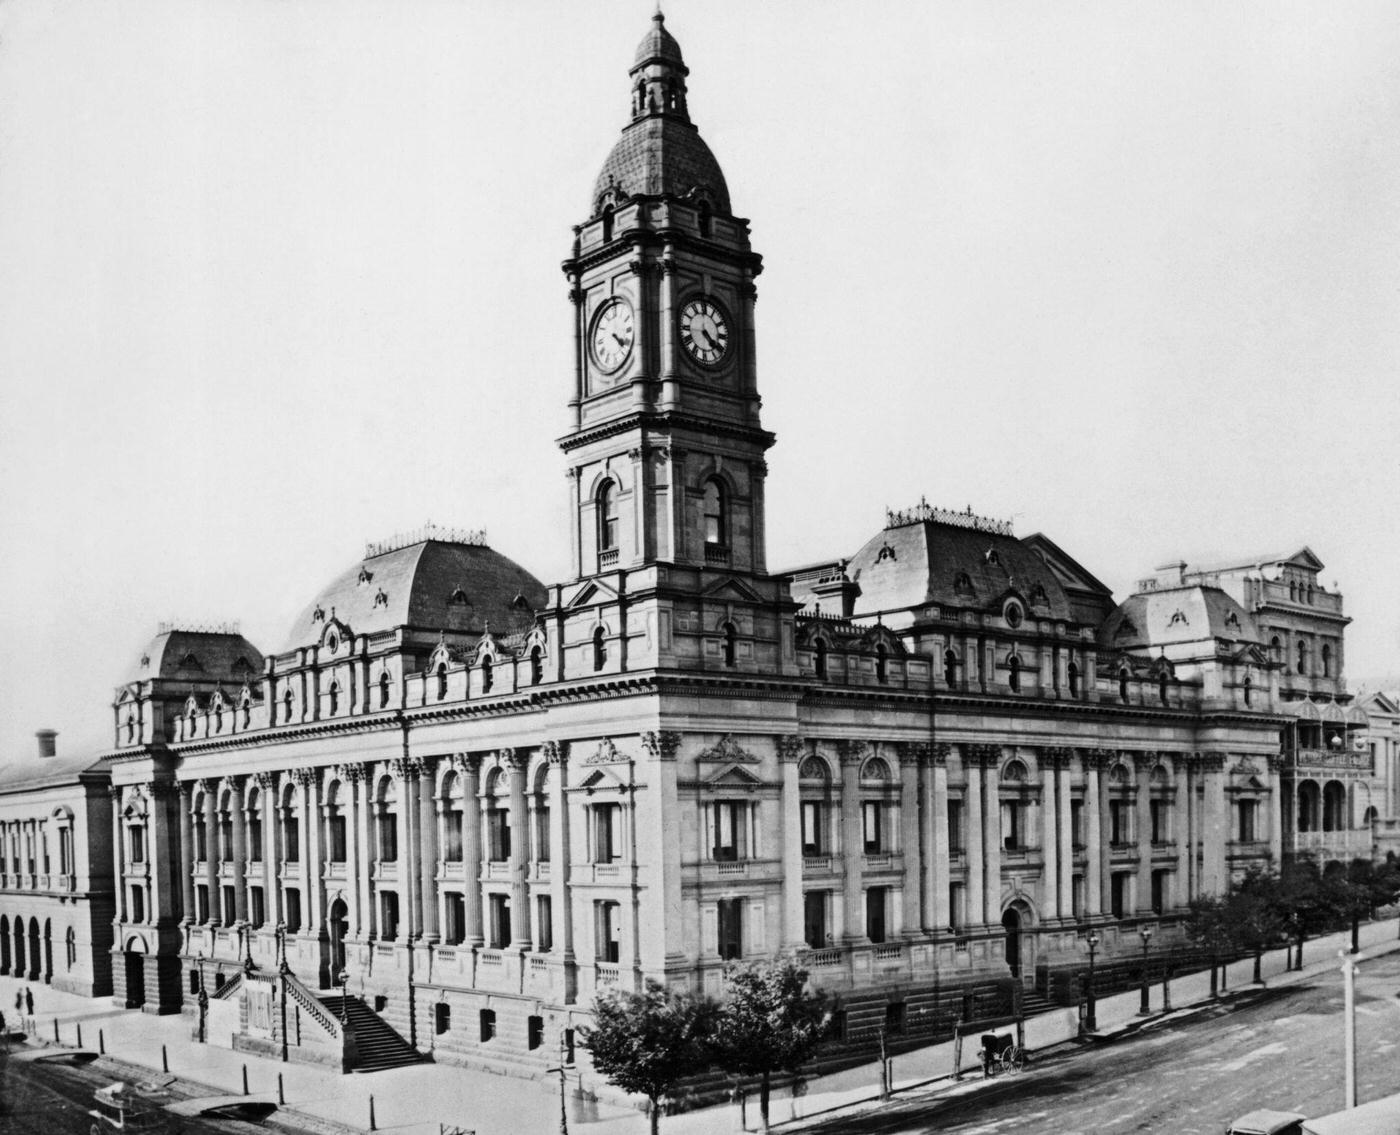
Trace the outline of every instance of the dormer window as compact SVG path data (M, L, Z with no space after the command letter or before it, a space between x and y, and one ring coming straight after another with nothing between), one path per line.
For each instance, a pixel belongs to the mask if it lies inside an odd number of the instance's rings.
M816 676L824 681L827 677L827 646L824 640L818 638L814 645L814 660Z
M482 688L483 693L489 693L493 685L493 663L491 657L484 657L481 662Z
M287 689L283 696L283 700L284 714L283 719L284 723L291 723L294 717L295 705L294 695L291 689Z
M379 702L380 708L388 708L390 700L391 681L389 673L383 672L379 679Z
M388 595L381 587L376 593L373 602L374 608L382 607L387 608L388 602Z
M543 652L541 646L537 645L530 650L530 672L532 685L540 685L543 680Z
M439 664L436 669L437 685L437 700L443 700L447 697L448 687L447 667L445 662Z
M326 617L324 609L319 605L312 611L311 619L313 623L320 622L324 622Z
M614 208L610 205L603 210L602 219L602 239L604 243L609 243L613 238L614 224Z
M470 602L469 598L463 588L459 585L453 591L449 599L449 605L469 606Z
M1165 706L1168 702L1168 677L1167 672L1163 671L1158 674L1158 688L1160 701Z
M1014 692L1019 692L1020 688L1020 674L1021 664L1019 658L1012 654L1008 659L1008 684L1010 689Z
M956 593L962 595L971 595L973 592L972 582L967 572L958 572L955 576L953 586Z
M1129 673L1128 668L1124 667L1119 670L1119 692L1120 700L1126 703L1129 699Z
M877 682L883 685L888 683L888 649L885 644L881 643L876 645L876 674Z
M340 691L338 682L333 681L329 689L328 698L329 714L333 716L337 714L338 710L339 697Z
M708 203L702 201L697 210L697 223L700 237L708 239L712 236L712 210Z
M358 575L358 584L363 585L367 584L373 580L373 573L366 568L362 566Z
M985 562L990 565L1000 566L1001 561L999 553L995 548L989 548L984 555Z
M332 653L336 652L339 647L339 639L333 632L328 638L326 644L327 650Z

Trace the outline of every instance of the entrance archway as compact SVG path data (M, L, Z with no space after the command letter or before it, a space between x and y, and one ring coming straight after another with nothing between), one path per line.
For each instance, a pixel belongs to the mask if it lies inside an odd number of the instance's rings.
M25 955L25 946L24 923L22 917L16 917L14 921L14 959L12 973L17 978L24 978L26 960Z
M41 953L41 939L40 928L37 918L30 918L29 939L27 953L29 964L27 976L29 980L36 981L40 979L42 958Z
M45 920L43 933L44 955L44 964L42 978L45 983L51 983L53 976L52 925L50 920Z
M1013 977L1021 979L1023 975L1023 960L1022 956L1023 942L1021 913L1014 907L1010 907L1003 914L1002 923L1006 932L1005 945L1005 956L1007 964Z
M10 928L9 918L5 915L0 915L0 974L8 974L10 970L11 957Z
M126 1008L139 1008L145 1005L145 955L128 950L123 953L125 966L126 988Z
M347 904L338 897L332 904L329 911L330 955L329 960L331 981L332 985L336 984L339 974L346 964L346 949L345 944L349 928Z

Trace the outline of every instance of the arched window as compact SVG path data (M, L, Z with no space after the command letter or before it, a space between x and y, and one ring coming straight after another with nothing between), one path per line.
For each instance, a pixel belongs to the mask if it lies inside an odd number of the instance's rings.
M133 711L128 711L126 719L126 739L128 743L133 742L135 738L136 726L135 715Z
M704 488L703 511L704 537L706 545L728 546L728 530L724 489L717 479L712 478L706 481Z
M888 684L888 649L885 644L881 643L876 645L876 673L877 681L881 684Z
M543 655L542 648L536 644L530 651L530 672L532 685L540 685L543 680Z
M814 657L816 676L821 679L827 679L827 647L825 641L819 638L814 643Z
M617 548L619 530L615 484L611 481L607 481L599 488L596 500L598 531L598 548L600 552L613 550Z
M604 668L607 659L605 630L601 626L596 628L593 637L593 668L595 672L600 671Z
M950 649L945 651L944 658L945 673L944 671L945 683L950 687L954 687L957 682L957 673L958 659L956 653Z
M222 731L222 703L215 702L214 711L214 731L217 733Z
M1008 684L1010 689L1014 692L1019 692L1020 688L1020 661L1017 656L1013 655L1008 658Z
M1320 659L1321 675L1324 677L1330 677L1331 663L1331 649L1329 644L1324 643L1320 650Z
M1129 670L1125 667L1119 670L1119 695L1121 701L1127 702L1129 697Z
M437 700L443 700L446 698L448 689L447 668L444 661L438 665L436 672L437 680Z
M289 688L284 692L283 699L284 714L283 718L285 724L293 721L295 701L293 691Z
M493 684L493 663L490 657L484 657L481 663L482 685L483 694L491 691Z
M1245 707L1250 707L1252 703L1252 681L1250 676L1246 675L1243 681L1243 698Z
M391 681L390 676L387 671L381 674L379 681L379 702L380 708L388 708L390 700Z
M1272 660L1276 662L1283 662L1283 650L1280 637L1276 635L1271 638L1270 645L1270 655Z
M609 242L613 239L614 217L614 208L610 205L603 210L602 219L602 238L604 242Z
M338 713L339 696L340 692L338 681L332 681L328 694L328 699L329 713L332 717Z
M723 657L725 666L732 668L736 665L736 631L733 623L725 623L724 630Z
M1168 701L1168 677L1166 671L1161 671L1158 676L1158 689L1160 702L1165 705Z
M1297 589L1296 582L1290 579L1289 584L1289 593L1290 601L1297 601Z
M1071 697L1079 697L1079 668L1074 661L1070 661L1067 668L1067 672L1069 691Z
M1297 673L1300 675L1308 675L1307 641L1300 639L1297 644L1296 652L1297 654Z

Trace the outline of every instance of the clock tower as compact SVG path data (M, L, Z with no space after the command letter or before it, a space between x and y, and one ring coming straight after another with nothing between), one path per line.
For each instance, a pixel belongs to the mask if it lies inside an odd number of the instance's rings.
M589 202L589 220L576 227L572 255L564 263L573 306L574 376L571 431L560 442L571 464L574 578L581 580L663 564L751 577L765 575L764 518L765 452L775 439L760 425L754 338L755 281L762 259L750 248L748 222L734 215L722 170L690 119L683 54L658 11L637 50L629 75L630 118L597 177Z

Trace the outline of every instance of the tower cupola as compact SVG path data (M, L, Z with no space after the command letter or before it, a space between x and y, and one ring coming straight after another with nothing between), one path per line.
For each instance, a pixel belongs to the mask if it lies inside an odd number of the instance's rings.
M640 42L629 74L632 81L632 114L634 119L659 115L670 115L688 123L685 78L688 74L678 42L665 28L663 14L658 10L653 17L653 25Z

